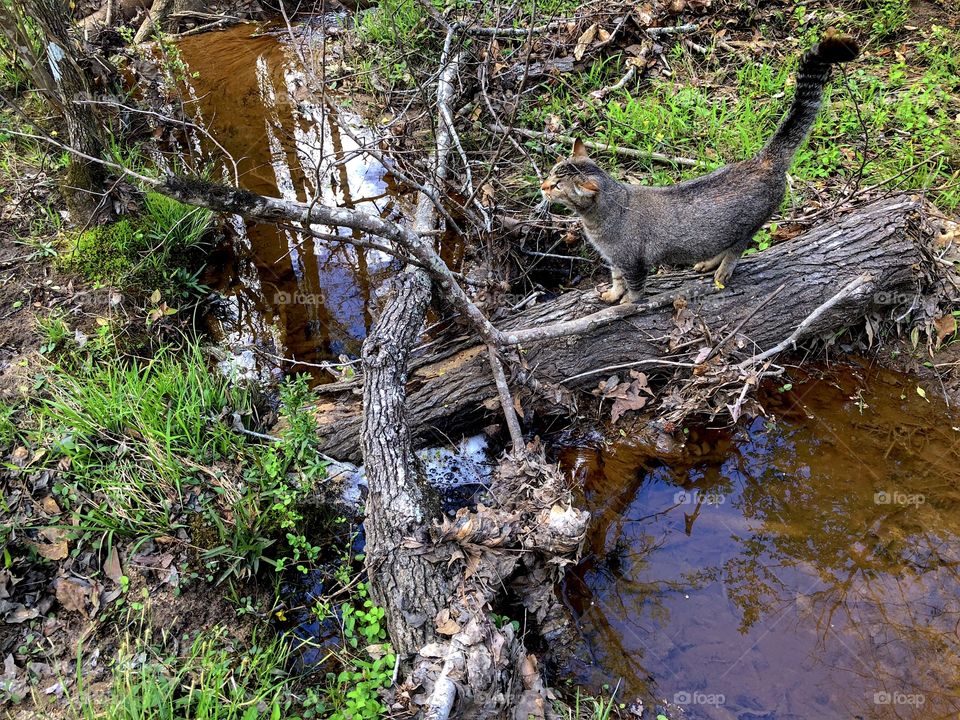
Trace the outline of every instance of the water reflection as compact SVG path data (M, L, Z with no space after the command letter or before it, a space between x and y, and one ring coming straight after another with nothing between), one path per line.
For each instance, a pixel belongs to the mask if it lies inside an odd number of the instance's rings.
M766 403L773 415L733 435L703 428L691 432L682 458L667 465L627 442L599 450L567 449L561 460L585 481L585 492L595 520L585 560L568 576L563 593L579 620L586 652L568 670L594 685L623 678L630 693L650 692L683 705L688 718L956 718L960 703L960 579L956 573L960 556L960 436L944 407L918 396L913 383L886 372L850 373L806 381L787 393L771 392Z
M234 158L241 186L260 194L345 207L355 207L396 220L400 219L399 194L385 168L340 129L346 125L362 143L373 137L357 116L343 109L334 118L304 90L307 80L291 52L286 51L279 36L257 33L254 26L241 26L182 40L178 47L193 76L188 81L196 112L217 142ZM311 363L346 355L355 357L371 323L370 302L374 289L398 264L385 253L303 235L294 228L235 221L236 237L234 252L219 258L211 280L224 299L217 313L224 319L225 343L239 355L268 354ZM326 234L361 236L352 230L314 225L313 229ZM232 178L233 166L223 161L225 177ZM285 365L283 369L301 371L306 367Z

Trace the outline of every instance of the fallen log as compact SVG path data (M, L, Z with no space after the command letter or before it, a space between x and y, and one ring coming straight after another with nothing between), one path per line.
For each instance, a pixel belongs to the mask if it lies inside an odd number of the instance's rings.
M742 358L758 357L795 334L798 342L857 324L870 312L902 313L905 307L918 307L925 272L930 271L919 218L922 205L915 198L900 196L878 201L742 261L727 289L714 290L711 279L688 271L664 273L649 280L648 293L660 299L653 308L629 316L626 309L606 310L594 291L571 291L497 323L505 336L517 333L530 338L537 328L585 318L598 311L623 316L573 335L526 340L519 346L524 363L540 384L578 389L596 386L612 367L636 363L642 371L675 370L678 364L694 367L697 353L736 329L736 341L725 344L739 347ZM429 343L411 355L406 413L414 444L424 444L439 437L476 427L498 407L497 388L490 371L486 346L464 336ZM326 397L315 409L321 428L323 452L338 458L358 460L361 406L354 393ZM701 341L676 353L669 340L677 334L673 299L681 298L708 331ZM831 299L849 285L854 288L830 305Z

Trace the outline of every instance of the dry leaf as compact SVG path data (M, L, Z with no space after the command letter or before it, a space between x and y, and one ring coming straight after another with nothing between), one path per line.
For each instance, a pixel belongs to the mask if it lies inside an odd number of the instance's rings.
M92 594L93 588L87 581L77 578L60 577L55 583L57 599L65 610L82 612L86 616L86 605Z
M19 624L33 619L41 615L38 607L27 608L23 605L18 603L15 607L4 615L4 621L9 624Z
M635 18L641 27L648 27L652 25L654 19L653 8L649 3L644 3L644 4L636 8Z
M53 561L59 561L65 559L69 554L68 543L65 541L54 543L29 543L41 557Z
M61 510L53 496L49 495L41 501L41 505L45 513L49 515L60 515Z
M119 583L123 574L117 549L114 545L109 552L106 560L103 565L104 574L114 582Z
M594 23L582 34L578 40L573 53L575 59L578 61L582 60L584 54L589 46L595 38L598 30L598 24Z
M953 334L957 331L957 325L956 316L949 314L938 318L933 322L937 332L937 345L939 346L945 338Z
M26 463L29 456L29 452L27 448L23 446L19 446L11 453L11 461L19 467L23 467Z
M436 630L438 634L452 636L460 632L461 626L454 620L450 616L449 609L445 608L438 613L436 620Z
M495 196L495 190L492 184L488 182L481 186L481 203L487 208L493 207Z

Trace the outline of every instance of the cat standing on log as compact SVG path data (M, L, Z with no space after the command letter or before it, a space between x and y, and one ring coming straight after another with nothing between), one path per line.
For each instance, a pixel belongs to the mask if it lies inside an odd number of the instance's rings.
M695 179L668 187L650 187L619 183L601 169L589 158L583 143L576 139L571 158L559 161L540 187L545 198L565 205L580 216L586 237L611 267L612 287L600 296L605 302L635 302L640 298L647 272L659 265L692 265L699 272L715 270L714 281L721 288L729 279L739 259L753 237L778 208L786 192L786 175L795 153L810 131L821 104L823 89L830 76L832 64L852 61L859 51L854 39L828 31L818 44L805 53L800 64L793 103L773 137L756 156Z

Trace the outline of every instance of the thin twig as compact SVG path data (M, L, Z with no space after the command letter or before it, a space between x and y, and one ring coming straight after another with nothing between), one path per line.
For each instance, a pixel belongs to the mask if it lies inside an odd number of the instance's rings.
M677 165L688 167L700 167L705 164L695 159L677 156L672 156L660 153L620 147L615 145L605 144L583 139L583 145L592 149L610 152L617 155L656 162L664 164ZM512 131L522 136L533 139L556 143L560 142L570 145L576 140L573 136L562 134L547 133L519 127L513 127ZM509 134L508 129L496 124L491 129L496 132Z
M512 443L514 455L521 458L525 450L525 444L502 363L498 355L497 350L493 345L488 345L488 352L490 365L495 381L501 406L503 410Z
M646 28L646 33L653 39L659 39L665 36L670 36L682 34L690 34L698 31L700 26L696 23L689 23L677 26L654 27Z

